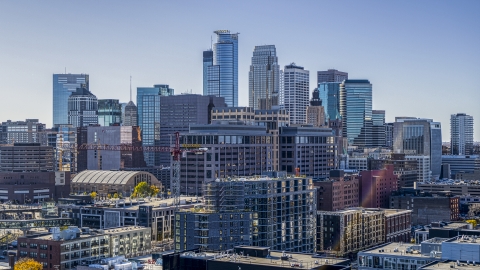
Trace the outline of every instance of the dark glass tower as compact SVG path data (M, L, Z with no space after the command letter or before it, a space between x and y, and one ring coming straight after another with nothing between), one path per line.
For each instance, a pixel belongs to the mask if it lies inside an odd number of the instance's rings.
M115 124L119 124L121 123L122 111L121 105L117 99L101 99L99 100L98 101L98 123L102 126L109 126Z
M360 148L372 147L372 84L367 80L345 80L340 85L340 112L343 122L343 136L346 137L349 145L357 146Z

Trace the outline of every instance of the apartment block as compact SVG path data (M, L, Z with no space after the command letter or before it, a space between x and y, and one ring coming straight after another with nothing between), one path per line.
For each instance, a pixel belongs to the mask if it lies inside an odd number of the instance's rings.
M322 211L336 211L351 207L359 207L359 184L358 175L355 174L351 175L346 175L343 170L331 170L329 179L314 181L313 184L317 191L317 210Z

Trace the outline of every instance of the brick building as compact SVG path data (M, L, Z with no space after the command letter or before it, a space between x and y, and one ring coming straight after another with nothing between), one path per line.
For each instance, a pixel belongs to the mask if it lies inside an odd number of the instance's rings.
M71 180L70 177L70 172L65 172L0 172L0 201L14 201L21 204L26 203L35 203L50 199L57 201L60 198L69 196Z
M389 198L392 192L398 190L398 177L394 173L393 169L394 169L393 165L386 165L385 169L379 170L373 170L363 171L359 173L360 193L360 206L367 208L389 208Z
M459 219L460 208L460 198L447 193L432 194L418 191L416 190L409 192L406 191L394 193L390 198L390 208L412 210L412 225L427 225L432 222L447 221L454 221Z
M313 184L317 191L317 209L323 211L335 211L342 210L349 207L359 207L359 186L358 175L345 175L344 170L330 170L330 177L324 180L314 181Z
M411 210L393 209L384 209L385 217L385 242L410 242L411 238L411 226L412 212Z

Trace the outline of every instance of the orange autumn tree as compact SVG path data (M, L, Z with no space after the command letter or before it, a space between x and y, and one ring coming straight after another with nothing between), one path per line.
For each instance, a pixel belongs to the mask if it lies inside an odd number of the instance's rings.
M16 262L14 266L14 270L43 270L43 265L40 263L30 258L22 258Z

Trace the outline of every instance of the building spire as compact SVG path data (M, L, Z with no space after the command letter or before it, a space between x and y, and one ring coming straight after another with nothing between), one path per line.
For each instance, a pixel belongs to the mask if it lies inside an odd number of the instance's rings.
M132 80L132 76L130 76L130 101L132 101L132 82L131 84Z

